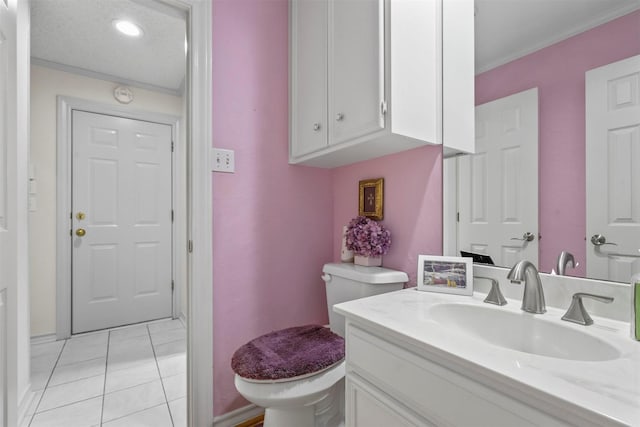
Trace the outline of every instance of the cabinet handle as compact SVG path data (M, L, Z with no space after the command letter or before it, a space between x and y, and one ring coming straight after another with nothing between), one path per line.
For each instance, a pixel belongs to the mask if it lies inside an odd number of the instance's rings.
M339 113L337 114L336 115L336 121L342 121L344 119L344 115L343 113Z
M318 131L319 131L321 127L320 123L314 123L313 126L313 130L317 132Z

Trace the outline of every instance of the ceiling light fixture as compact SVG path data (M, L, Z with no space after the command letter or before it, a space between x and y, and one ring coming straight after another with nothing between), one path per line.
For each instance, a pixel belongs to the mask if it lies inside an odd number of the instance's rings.
M113 20L113 26L121 33L131 37L139 37L143 35L142 28L130 21L124 20Z

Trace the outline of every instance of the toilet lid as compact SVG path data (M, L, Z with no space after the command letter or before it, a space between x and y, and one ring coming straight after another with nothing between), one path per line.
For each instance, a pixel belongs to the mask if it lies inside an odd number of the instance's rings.
M258 337L240 347L233 355L231 365L235 373L245 378L257 380L274 380L297 377L317 372L332 366L344 358L344 339L327 328L320 325L306 325L279 330Z

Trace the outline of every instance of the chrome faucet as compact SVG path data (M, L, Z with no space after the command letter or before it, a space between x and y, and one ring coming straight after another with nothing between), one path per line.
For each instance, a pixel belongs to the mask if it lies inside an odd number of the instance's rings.
M506 277L513 283L520 283L524 280L524 292L521 309L527 312L537 314L541 314L546 312L546 308L543 289L538 271L534 265L530 262L525 260L521 260L514 265Z
M570 263L572 268L575 268L580 264L575 261L574 255L566 251L562 251L558 257L556 267L556 271L558 275L564 275L568 264Z

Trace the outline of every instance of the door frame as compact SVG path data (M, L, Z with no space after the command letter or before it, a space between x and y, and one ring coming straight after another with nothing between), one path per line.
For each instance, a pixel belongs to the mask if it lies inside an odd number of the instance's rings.
M70 217L72 200L72 158L73 154L72 141L72 114L73 110L156 123L171 126L171 136L174 149L171 160L172 173L172 208L175 213L175 219L172 223L171 261L172 265L172 279L177 286L172 293L172 317L176 319L180 305L180 292L174 291L183 287L178 281L183 275L183 270L177 255L186 244L186 227L181 227L186 217L184 210L174 204L175 196L180 189L186 188L185 173L181 160L184 155L184 142L180 141L181 119L172 115L136 110L130 110L116 105L112 105L66 96L57 96L57 129L56 230L56 340L70 338L72 331L72 237L69 232L72 228L72 221Z
M188 95L186 132L187 136L187 185L188 263L187 356L187 426L212 426L214 417L213 406L214 384L213 361L214 342L213 337L213 291L212 178L211 157L213 132L212 41L213 2L209 0L166 0L173 6L186 11L188 38L190 45L187 64L188 80L187 91Z

